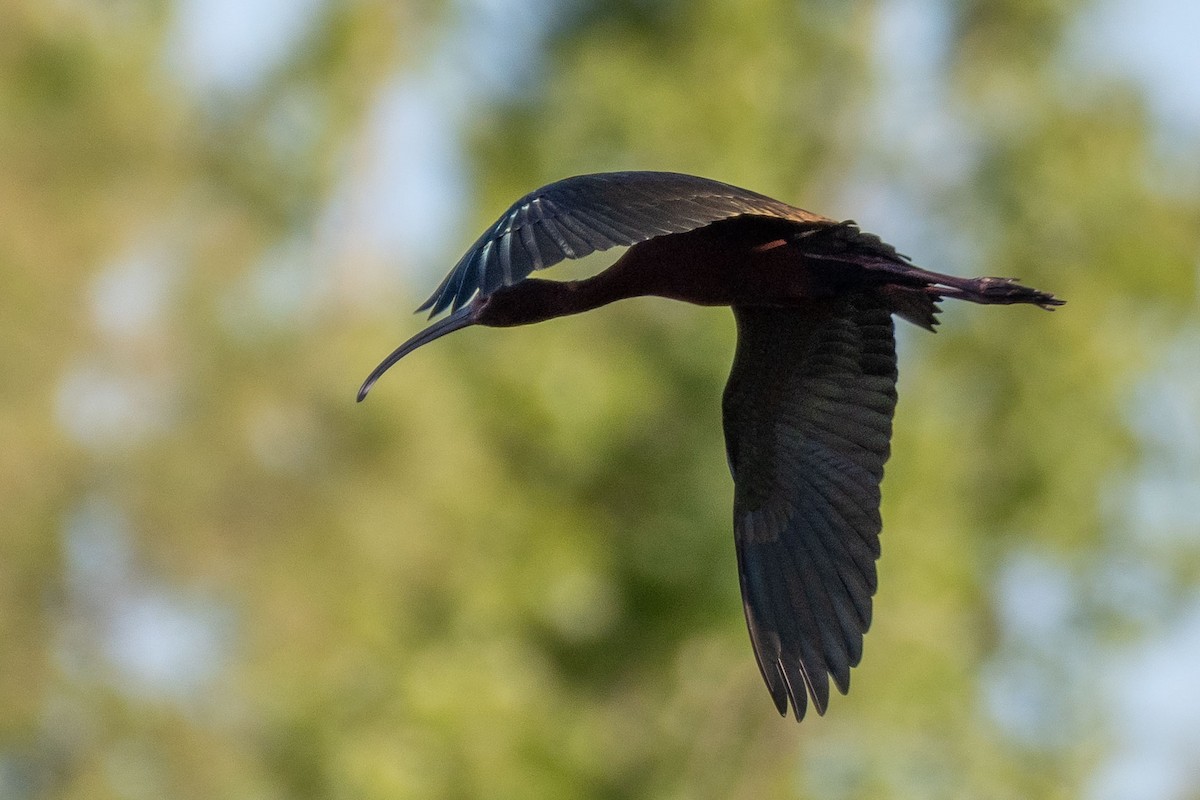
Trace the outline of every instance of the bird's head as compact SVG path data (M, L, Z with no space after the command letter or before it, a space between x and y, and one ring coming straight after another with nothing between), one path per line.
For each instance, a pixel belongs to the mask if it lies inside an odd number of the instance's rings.
M564 313L563 296L567 284L553 281L527 279L512 286L502 287L487 295L477 295L471 302L442 319L431 324L398 347L373 370L359 390L357 398L360 403L375 383L391 366L416 349L443 336L469 326L510 327L546 320Z
M569 295L574 284L529 278L511 286L500 287L488 295L476 297L472 302L475 312L474 323L490 327L511 327L544 321L572 311Z

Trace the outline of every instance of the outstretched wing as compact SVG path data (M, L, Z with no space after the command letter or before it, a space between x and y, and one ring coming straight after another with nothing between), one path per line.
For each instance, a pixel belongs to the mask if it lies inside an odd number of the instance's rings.
M724 427L729 460L735 483L734 524L744 610L759 665L780 713L786 715L789 698L798 720L805 715L807 694L820 714L827 708L830 675L843 694L849 687L849 671L861 659L863 635L870 624L881 526L880 485L889 451L897 372L892 319L887 299L875 294L854 294L799 309L734 307L738 330L736 357L724 397Z
M720 220L747 214L801 222L830 222L826 218L748 190L696 176L665 172L616 172L576 176L547 185L521 198L482 234L418 311L430 309L433 316L449 307L456 310L477 292L487 295L499 287L516 283L537 269L543 269L568 258L578 258L616 246L629 246L660 235L690 231Z

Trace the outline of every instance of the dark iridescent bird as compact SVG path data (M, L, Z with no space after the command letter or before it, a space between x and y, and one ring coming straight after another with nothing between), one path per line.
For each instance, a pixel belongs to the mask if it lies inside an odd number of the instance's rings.
M1004 278L960 278L919 269L874 235L760 194L705 178L665 172L620 172L578 176L550 184L521 198L478 238L419 311L452 312L399 347L373 371L357 394L360 402L382 374L409 352L446 334L473 325L500 327L528 324L590 310L624 298L653 295L704 305L732 306L738 334L736 354L723 399L724 434L734 485L734 534L745 615L758 664L779 712L803 718L809 696L819 714L825 712L830 680L845 694L871 620L881 525L880 485L889 453L897 374L892 315L932 331L942 297L984 304L1032 304L1050 310L1064 301ZM556 282L529 278L532 271L617 246L629 248L613 265L588 280Z

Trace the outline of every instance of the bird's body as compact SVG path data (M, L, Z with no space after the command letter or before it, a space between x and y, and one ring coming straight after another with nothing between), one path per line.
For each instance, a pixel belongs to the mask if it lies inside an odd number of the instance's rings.
M625 298L652 295L704 305L733 307L739 341L723 404L726 447L735 485L734 528L745 614L758 662L779 711L786 714L789 701L799 720L810 696L820 714L827 706L829 677L845 693L871 618L881 524L879 488L889 451L897 376L892 314L933 331L938 300L946 296L987 304L1029 303L1050 309L1063 301L1001 277L967 279L921 270L871 234L750 191L698 177L670 173L630 172L579 176L548 185L522 198L477 240L420 310L453 312L407 341L380 364L359 390L360 401L383 372L409 352L445 334L470 325L508 327L579 313ZM531 271L616 246L629 248L610 268L587 280L561 282L528 278Z

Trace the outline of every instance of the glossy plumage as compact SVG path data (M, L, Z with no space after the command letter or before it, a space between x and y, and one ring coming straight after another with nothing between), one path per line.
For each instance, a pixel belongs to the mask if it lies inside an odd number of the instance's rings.
M448 308L456 310L478 291L487 294L499 287L514 284L539 269L550 267L567 258L578 258L617 246L630 246L661 235L691 231L716 221L749 214L808 223L824 219L752 191L694 176L663 172L619 172L577 176L550 184L523 197L482 234L418 311L430 310L433 316Z
M862 655L863 635L870 626L881 528L880 485L889 453L897 374L892 315L933 331L938 301L946 296L986 304L1028 303L1051 309L1063 301L1004 278L965 279L921 270L875 236L751 191L694 176L656 172L626 172L579 176L554 183L521 198L475 242L420 310L452 312L403 344L378 366L359 390L360 401L385 370L409 352L447 333L475 324L498 327L526 324L584 311L627 297L653 294L700 304L732 306L739 340L723 403L725 441L734 484L734 533L745 615L758 664L779 711L803 718L809 697L820 714L827 708L830 677L843 694ZM611 267L587 281L556 282L529 278L532 271L615 246L630 248Z

